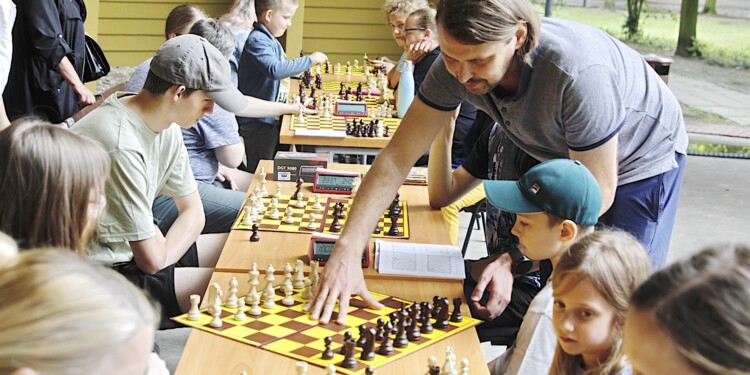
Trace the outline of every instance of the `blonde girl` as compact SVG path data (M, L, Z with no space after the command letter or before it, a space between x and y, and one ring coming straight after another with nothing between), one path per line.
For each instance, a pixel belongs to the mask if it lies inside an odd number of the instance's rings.
M104 150L94 141L54 125L35 119L19 119L0 134L0 197L4 197L0 202L0 230L14 238L21 248L50 246L68 248L82 254L96 227L95 223L105 204L104 183L110 169L110 159Z
M629 374L630 370L622 351L623 327L630 294L649 277L651 268L647 253L639 241L629 234L619 231L602 230L588 235L570 247L561 257L553 273L552 279L554 304L553 309L553 322L558 339L555 355L549 374L554 375L585 374L605 374L610 375Z
M159 315L157 307L139 290L114 271L90 263L65 249L25 250L14 258L0 263L0 375L19 375L52 374L58 375L101 374L136 375L165 373L166 368L151 351L153 347L154 334Z

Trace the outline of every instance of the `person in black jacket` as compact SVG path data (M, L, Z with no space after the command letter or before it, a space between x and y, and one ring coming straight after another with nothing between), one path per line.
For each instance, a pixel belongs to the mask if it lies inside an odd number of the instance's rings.
M79 105L90 105L95 101L94 94L81 82L84 60L84 21L86 17L86 8L83 0L13 0L17 8L17 16L13 31L13 54L8 84L3 94L8 116L11 120L26 115L36 115L54 123L60 123L80 109Z

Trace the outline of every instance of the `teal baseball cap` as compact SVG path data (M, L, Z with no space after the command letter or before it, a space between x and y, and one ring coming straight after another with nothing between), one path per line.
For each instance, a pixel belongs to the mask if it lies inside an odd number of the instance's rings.
M591 173L581 162L567 159L552 159L539 164L530 169L517 181L484 181L485 190L488 201L494 206L505 211L517 213L537 213L546 212L564 219L568 219L580 225L593 225L597 223L602 204L601 190L597 181Z

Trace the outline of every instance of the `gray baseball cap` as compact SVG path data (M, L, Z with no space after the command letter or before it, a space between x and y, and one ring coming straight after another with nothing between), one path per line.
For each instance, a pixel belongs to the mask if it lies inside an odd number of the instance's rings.
M150 71L158 77L172 84L185 86L186 88L202 90L221 107L225 110L233 113L243 110L247 105L247 99L232 83L229 63L218 50L204 38L196 35L186 34L169 39L156 52L150 66Z

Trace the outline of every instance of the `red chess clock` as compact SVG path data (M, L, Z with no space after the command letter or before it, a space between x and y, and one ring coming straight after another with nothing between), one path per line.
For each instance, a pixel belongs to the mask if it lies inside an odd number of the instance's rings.
M310 252L310 261L318 261L321 266L324 266L332 253L332 250L336 242L334 239L320 238L312 238ZM365 249L363 251L361 263L363 268L369 268L370 256L369 246L366 245Z
M338 116L355 117L367 117L368 113L367 108L367 102L349 101L345 101L339 100L335 103L336 105L334 114Z
M351 193L355 178L361 178L361 174L357 172L340 171L328 169L318 168L315 172L313 183L313 192L318 193L347 194Z

